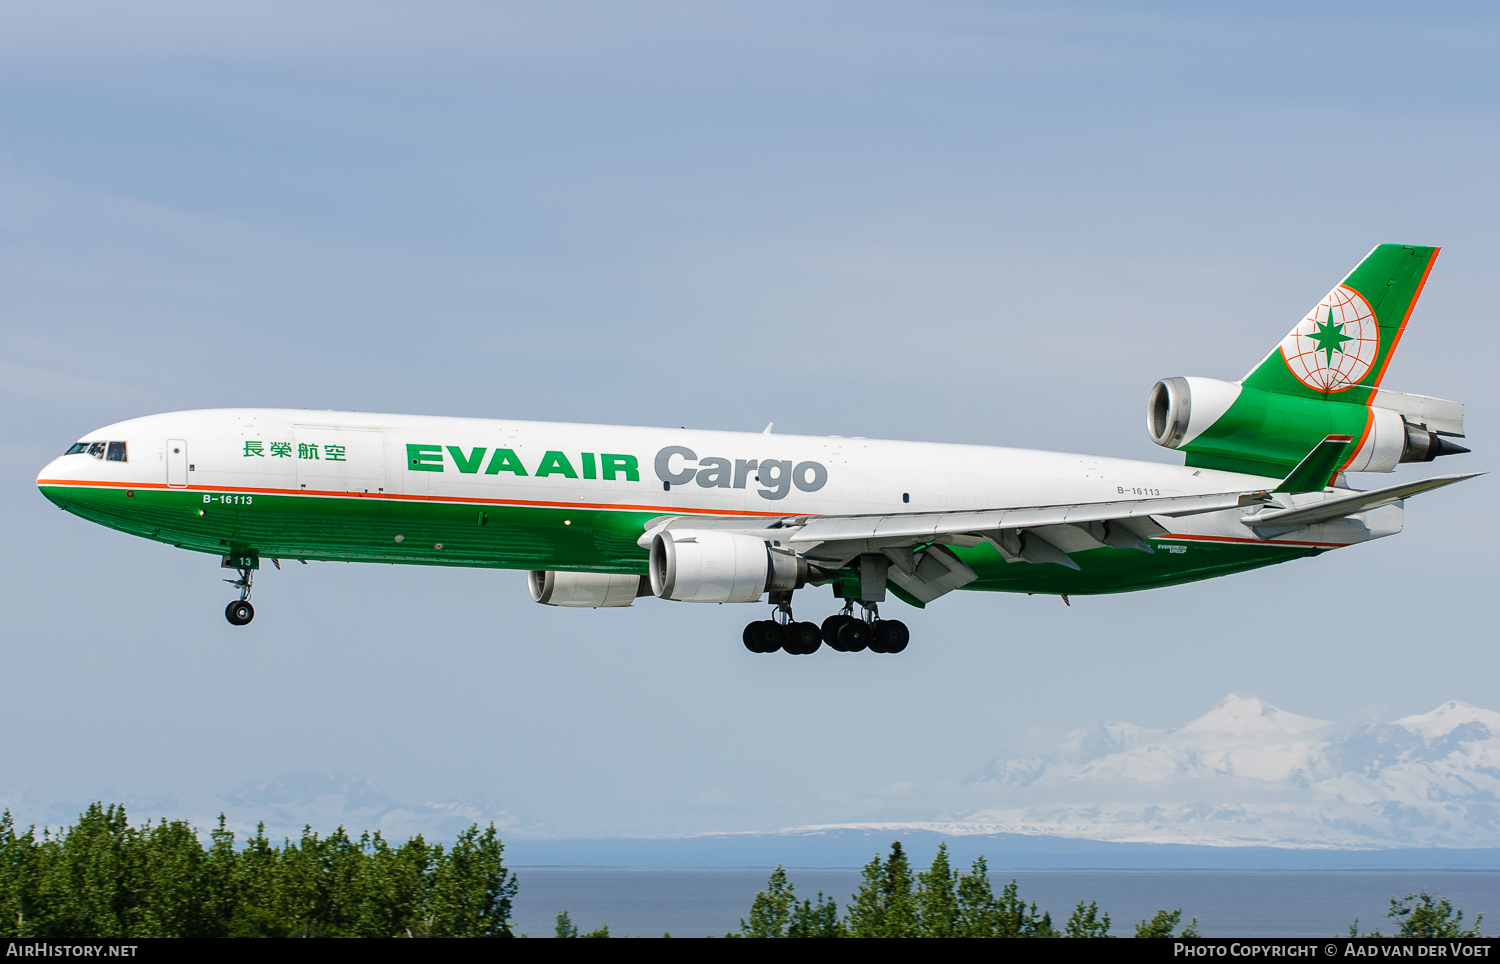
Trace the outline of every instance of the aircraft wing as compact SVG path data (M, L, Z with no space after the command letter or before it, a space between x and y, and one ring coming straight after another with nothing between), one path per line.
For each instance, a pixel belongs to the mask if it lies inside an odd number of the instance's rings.
M972 547L988 542L1009 562L1053 563L1078 570L1069 553L1106 546L1154 552L1145 539L1168 532L1151 517L1173 517L1257 506L1272 499L1266 490L977 510L783 518L750 528L744 519L705 520L701 517L659 517L650 521L639 544L649 546L656 533L668 528L712 528L748 534L794 548L816 566L835 570L858 560L864 580L889 581L921 605L978 578L947 546Z
M990 531L1125 520L1149 520L1150 515L1181 516L1261 504L1269 498L1266 491L1248 492L984 510L847 516L821 516L808 519L785 541L792 545L858 543L865 547L858 551L872 551L885 546L945 541L946 537Z

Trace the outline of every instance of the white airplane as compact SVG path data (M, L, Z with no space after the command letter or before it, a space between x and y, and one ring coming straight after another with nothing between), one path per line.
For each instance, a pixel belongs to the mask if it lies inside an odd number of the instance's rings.
M1436 248L1384 244L1376 248L1240 382L1171 377L1154 385L1146 418L1154 442L1187 453L1182 466L996 447L676 429L269 409L199 410L135 418L90 432L42 470L37 481L43 495L61 508L111 528L212 555L239 574L226 616L236 626L252 621L251 582L263 559L326 560L527 569L532 598L555 607L624 607L643 596L698 603L771 602L774 617L749 623L743 641L753 652L902 651L910 638L905 624L878 614L888 595L919 608L956 589L1071 595L1128 591L1182 583L1269 565L1400 532L1404 498L1478 474L1446 475L1361 491L1347 485L1348 472L1391 472L1397 465L1462 452L1463 408L1459 403L1387 391L1379 386L1437 254ZM794 620L791 604L796 589L827 584L843 607L820 624Z

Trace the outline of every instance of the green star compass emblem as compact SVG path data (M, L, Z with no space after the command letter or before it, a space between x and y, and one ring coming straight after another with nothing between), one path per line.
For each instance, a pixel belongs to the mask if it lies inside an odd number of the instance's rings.
M1355 340L1351 337L1343 334L1343 323L1334 321L1332 307L1328 312L1327 321L1317 323L1315 330L1309 333L1307 337L1316 342L1318 351L1326 353L1326 365L1332 368L1332 357L1335 352L1343 353L1342 345L1346 342Z
M1319 392L1336 392L1351 388L1367 375L1376 361L1380 344L1380 330L1373 310L1366 299L1351 287L1339 285L1312 309L1284 340L1280 348L1291 374L1309 388Z

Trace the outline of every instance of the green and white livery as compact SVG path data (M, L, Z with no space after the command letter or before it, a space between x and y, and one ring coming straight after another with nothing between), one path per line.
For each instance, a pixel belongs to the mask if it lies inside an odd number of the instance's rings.
M240 596L225 611L232 624L251 621L250 582L264 560L331 560L525 569L534 600L575 608L630 606L639 596L707 603L770 601L775 616L747 625L743 640L753 651L903 650L909 636L903 623L878 615L890 597L920 608L956 589L1073 595L1149 589L1257 568L1400 532L1404 498L1471 476L1447 475L1359 492L1346 482L1347 472L1390 472L1399 464L1464 452L1462 404L1384 390L1380 384L1437 254L1437 248L1385 244L1376 248L1243 379L1170 378L1155 384L1148 401L1148 429L1156 443L1185 452L1182 466L1017 449L915 442L480 419L256 409L186 411L133 419L92 431L41 471L37 485L53 504L102 525L214 556L238 571ZM820 625L791 616L795 590L825 583L844 604Z

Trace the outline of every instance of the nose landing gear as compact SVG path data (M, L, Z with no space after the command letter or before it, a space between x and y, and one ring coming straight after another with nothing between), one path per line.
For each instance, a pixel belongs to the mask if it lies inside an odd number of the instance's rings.
M238 568L239 578L235 580L223 580L233 587L240 590L240 599L227 604L225 611L225 617L230 624L236 626L246 625L254 619L254 608L249 601L253 576L253 570L246 568Z
M247 600L239 600L230 602L226 607L225 612L226 619L233 625L240 626L248 624L254 618L254 608Z

